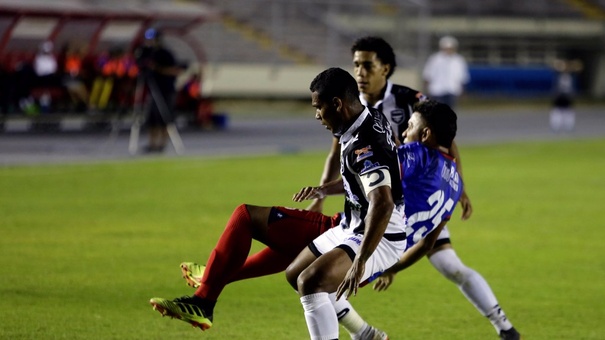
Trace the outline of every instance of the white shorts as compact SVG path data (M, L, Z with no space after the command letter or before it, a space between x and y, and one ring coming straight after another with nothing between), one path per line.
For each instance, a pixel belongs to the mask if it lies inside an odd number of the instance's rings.
M447 226L444 226L444 227L438 236L437 240L443 240L448 239L450 238L450 234L448 229Z
M337 225L316 238L309 246L310 250L318 257L337 247L346 251L352 260L358 252L364 236L363 234L353 234L349 231L344 229ZM405 249L406 242L404 236L402 240L397 240L391 241L383 237L375 250L365 264L365 271L361 280L362 285L369 279L374 278L397 262Z

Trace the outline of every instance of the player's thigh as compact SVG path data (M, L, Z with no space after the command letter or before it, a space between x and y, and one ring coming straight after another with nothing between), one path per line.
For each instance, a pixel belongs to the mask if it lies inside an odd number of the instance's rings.
M333 226L332 218L324 215L320 213L283 207L273 207L266 216L267 226L266 233L267 237L266 244L274 250L293 256L297 255L308 245L315 239Z
M268 225L269 215L273 207L268 207L249 205L244 205L250 217L251 224L251 231L253 239L257 240L267 245L268 233Z
M319 292L335 292L351 266L352 262L348 254L342 248L335 248L324 254L311 263L307 265L305 269L301 271L298 276L297 285L298 290L301 295L311 294Z
M429 257L429 258L434 254L442 250L449 249L453 248L452 247L450 236L450 233L447 227L448 226L445 226L440 233L432 249L427 253L427 257Z
M308 248L304 248L289 265L286 270L286 279L295 290L297 290L297 281L300 274L303 271L317 259L316 255Z

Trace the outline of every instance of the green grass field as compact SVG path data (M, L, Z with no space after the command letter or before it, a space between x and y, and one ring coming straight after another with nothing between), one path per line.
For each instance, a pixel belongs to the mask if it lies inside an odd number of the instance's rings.
M234 207L243 202L261 205L286 205L303 208L302 204L291 203L290 198L300 187L317 183L326 153L312 153L229 159L185 158L65 165L15 166L0 168L0 339L308 339L299 297L288 287L283 274L235 283L226 288L216 308L214 328L203 333L182 322L162 317L147 304L152 296L171 298L193 293L180 277L178 264L185 260L205 262ZM508 315L525 339L605 339L605 260L603 208L605 201L605 140L580 141L480 146L461 146L465 175L475 212L470 221L463 222L456 218L450 224L455 248L463 261L486 277ZM390 291L379 294L366 287L351 301L367 320L388 332L392 339L497 339L494 329L459 292L424 260L399 276ZM341 207L339 198L330 198L326 213L334 212Z

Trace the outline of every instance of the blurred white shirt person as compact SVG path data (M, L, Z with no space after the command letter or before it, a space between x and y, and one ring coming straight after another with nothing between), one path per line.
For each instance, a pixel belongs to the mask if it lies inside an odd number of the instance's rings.
M53 42L47 41L42 43L39 51L36 55L34 61L34 69L37 76L42 77L52 75L56 73L58 69L57 61L53 53Z
M427 92L430 98L448 105L453 108L456 104L457 98L463 93L464 85L468 83L470 78L466 61L457 51L458 43L457 39L451 36L445 36L440 39L439 44L440 51L435 53L429 57L423 71L423 77L426 83Z

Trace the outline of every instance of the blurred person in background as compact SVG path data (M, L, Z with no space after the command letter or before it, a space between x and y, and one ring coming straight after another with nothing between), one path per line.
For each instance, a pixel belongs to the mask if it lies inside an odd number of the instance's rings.
M195 125L199 126L205 130L209 130L213 128L213 123L212 119L213 113L213 104L212 99L204 97L202 93L203 83L203 68L198 66L193 69L183 85L177 96L177 101L183 109L194 112L190 120Z
M90 109L103 111L109 108L121 110L120 112L125 112L132 100L132 96L139 71L134 58L121 47L114 47L108 52L104 52L98 56L96 63L97 75L93 83L90 99Z
M423 72L423 78L426 83L427 92L430 98L446 104L455 109L459 97L463 94L464 87L470 80L467 64L463 56L457 53L458 43L457 39L451 36L444 36L439 41L439 51L430 56L425 65Z
M41 87L48 86L55 86L59 84L57 76L59 68L57 58L54 54L54 44L50 41L44 41L39 47L38 53L35 55L33 65L35 73L37 77L37 81L36 85Z
M85 83L85 64L84 60L87 53L85 47L73 43L65 45L61 60L63 76L63 83L71 99L71 109L76 112L85 112L88 107L89 93Z
M116 77L114 85L115 93L115 106L119 113L124 113L132 106L134 97L132 95L136 87L136 81L139 74L139 69L133 54L121 49L120 57L119 57L115 72Z
M37 53L34 58L33 67L36 78L34 85L35 88L42 88L43 92L39 99L40 111L48 113L51 109L51 88L62 88L62 84L59 75L59 66L57 58L54 52L54 44L50 41L45 41L40 45ZM30 103L26 103L26 106L30 104L33 99L29 98Z
M163 45L162 40L161 32L155 29L151 28L144 33L144 45L138 49L135 55L140 70L140 74L146 87L149 91L147 106L147 119L146 123L149 130L149 140L148 144L145 148L146 152L162 152L167 144L168 138L168 132L167 128L168 124L173 123L175 119L173 108L176 93L175 86L176 77L181 73L182 69L177 63L173 53Z
M583 68L583 63L579 60L568 60L558 59L553 62L553 67L557 74L554 88L555 92L555 96L552 109L550 113L550 126L553 132L568 132L573 130L575 126L574 96L576 92L575 87L575 74L579 73Z

